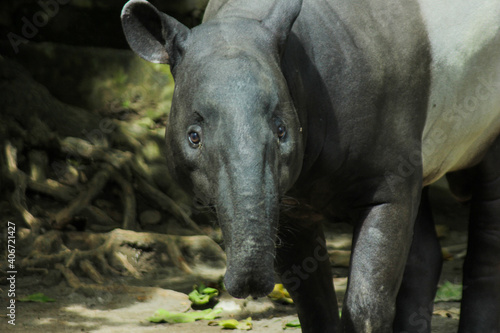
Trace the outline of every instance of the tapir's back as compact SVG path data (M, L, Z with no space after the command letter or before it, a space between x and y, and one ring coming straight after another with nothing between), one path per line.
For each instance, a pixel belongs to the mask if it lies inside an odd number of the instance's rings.
M424 183L430 183L436 180L446 172L465 168L478 162L488 145L500 132L500 2L496 0L471 1L467 0L419 0L422 13L432 48L432 80L427 119L423 139Z

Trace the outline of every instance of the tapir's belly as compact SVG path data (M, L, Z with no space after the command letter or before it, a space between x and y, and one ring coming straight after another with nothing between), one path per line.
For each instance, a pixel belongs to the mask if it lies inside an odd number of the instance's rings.
M428 185L441 177L447 172L467 168L478 162L494 138L500 134L500 0L419 0L431 44L433 57L431 70L432 80L426 122L423 135L423 163L424 185Z

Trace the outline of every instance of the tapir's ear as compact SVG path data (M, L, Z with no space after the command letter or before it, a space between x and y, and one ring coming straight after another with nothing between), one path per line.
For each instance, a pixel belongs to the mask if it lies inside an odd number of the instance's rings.
M273 5L270 12L262 22L265 27L272 31L276 40L277 40L279 52L281 53L294 23L300 12L302 5L302 0L276 0Z
M135 52L143 58L154 63L161 63L170 64L173 68L184 54L184 45L189 33L189 29L185 26L173 18L159 11L152 5L148 2L144 0L131 0L125 4L121 14L122 26L128 43L134 52Z

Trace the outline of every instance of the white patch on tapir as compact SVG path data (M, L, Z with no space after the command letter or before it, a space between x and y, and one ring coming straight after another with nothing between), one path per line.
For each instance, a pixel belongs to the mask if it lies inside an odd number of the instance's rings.
M427 119L424 130L422 151L423 159L424 186L434 182L447 172L469 167L478 162L488 145L500 132L500 1L494 0L477 1L463 0L419 0L431 45L432 58L431 71L432 80Z

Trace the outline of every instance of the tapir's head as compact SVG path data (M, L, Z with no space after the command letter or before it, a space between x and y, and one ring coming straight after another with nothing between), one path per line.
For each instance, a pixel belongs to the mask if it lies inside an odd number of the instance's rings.
M230 294L236 297L263 296L270 292L274 286L273 272L280 197L293 185L300 171L303 155L301 126L280 67L280 57L292 25L301 8L301 0L278 0L272 5L267 1L240 1L245 7L259 6L270 7L262 18L249 18L241 8L232 13L230 8L223 8L226 12L191 30L143 0L132 0L125 5L122 14L122 22L126 37L132 49L148 61L170 64L176 85L166 135L169 168L179 181L192 191L193 199L215 207L225 242L228 261L225 285ZM230 1L225 7L237 7L238 1Z

